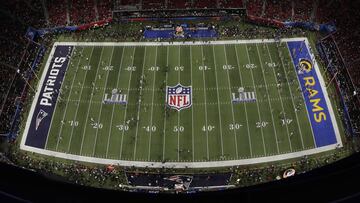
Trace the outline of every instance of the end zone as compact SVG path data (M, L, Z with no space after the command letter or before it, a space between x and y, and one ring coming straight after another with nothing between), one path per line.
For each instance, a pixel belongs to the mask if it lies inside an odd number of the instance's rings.
M308 40L305 38L304 40L298 41L287 42L287 44L292 60L305 102L314 137L316 146L317 148L335 144L342 146L342 143L337 123L334 114L334 112L327 93L325 84L314 56L311 52Z
M22 138L22 145L26 145L32 147L43 149L45 148L45 146L53 115L61 86L63 80L69 63L70 57L72 53L74 46L54 46L48 60L38 88L30 112L26 125L24 136Z

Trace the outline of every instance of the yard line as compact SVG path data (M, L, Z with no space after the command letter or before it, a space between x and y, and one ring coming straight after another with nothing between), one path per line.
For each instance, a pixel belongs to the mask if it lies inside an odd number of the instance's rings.
M126 118L127 114L128 104L130 102L127 102L125 108L125 112L123 120L123 126L125 126L126 122ZM125 131L125 128L122 133L121 142L120 150L120 154L119 158L121 159L122 153L123 139ZM130 71L130 76L128 84L128 88L127 95L129 95L131 82L132 76L132 72L134 71ZM134 64L135 52L136 48L135 46L134 49L132 57L132 67Z
M97 128L96 131L95 140L93 148L93 156L95 156L95 149L96 147L98 134L99 128ZM101 103L100 108L100 110L97 121L98 122L100 123L101 115L102 113L103 103ZM108 64L111 65L112 60L114 52L115 46L113 46L112 53L109 61ZM108 79L109 73L110 72L108 69L106 78L105 83L105 87L107 86ZM105 95L105 92L106 88L105 89L104 87L103 95ZM111 129L111 126L110 127Z
M180 137L179 130L177 131L178 145L177 149L178 153L177 153L178 155L178 162L180 159ZM178 60L179 60L178 62L180 68L181 65L181 49L179 44L179 55ZM177 123L177 127L179 128L180 115L180 111L177 111L178 118ZM180 72L182 71L178 71L178 83L180 83Z
M222 124L221 115L220 103L219 96L219 92L218 88L216 89L217 91L218 109L219 115L220 128L221 148L222 156L224 156L224 152L223 139ZM213 52L214 64L215 72L216 86L217 88L218 87L217 72L216 58L215 55L214 45L212 45Z
M137 126L135 136L134 150L133 154L133 158L135 161L136 153L136 148L137 138L139 127L139 119L141 107L141 102L142 89L141 87L139 94L139 98L138 102L139 102L138 106L137 119ZM142 78L143 78L145 66L146 52L147 48L145 45L145 48L143 60L143 64L141 78ZM140 84L141 86L142 88L142 84ZM142 80L144 79L142 79L140 79Z
M287 135L288 135L288 139L290 146L291 153L293 151L292 149L292 145L290 139L290 135L288 125L286 125ZM285 111L281 95L279 89L277 89L278 93L278 95L280 99L282 110L282 112L286 113L285 112ZM270 58L271 63L273 63L273 59L272 59L267 43L266 45L268 54ZM275 79L276 78L276 74L274 68L272 68Z
M235 146L236 152L236 158L238 158L238 153L237 136L236 130L235 128L233 129L234 131ZM230 83L229 70L227 70L228 83L229 87L229 91L230 101L232 100L231 95L231 90L230 85L231 87ZM235 121L234 110L233 103L231 103L232 115L233 125L235 125ZM225 45L223 45L224 49L226 65L230 65L228 63L227 57L227 54L226 50Z
M165 159L165 148L166 126L166 112L167 106L165 103L164 108L164 122L163 137L163 162ZM165 86L166 90L164 91L167 91L167 86L168 72L166 72ZM166 55L167 59L166 66L168 69L168 58L169 46L167 46L167 57ZM165 99L167 99L166 97Z
M81 60L80 56L76 67L75 75L72 81L68 97L68 100L70 99L71 94L73 87L74 82L77 75L77 71ZM56 151L58 150L58 146L60 141L60 137L62 132L62 129L64 124L61 123L59 133L57 138ZM64 121L66 114L68 106L69 100L68 102L67 100L65 107L65 108L61 122L62 121ZM81 55L83 53L84 47L81 51ZM66 75L69 70L70 69L68 69L66 73ZM50 123L50 130L52 125ZM64 80L62 81L65 81L65 77L64 75ZM69 65L70 63L72 61L69 61ZM53 120L52 118L51 123ZM55 115L55 110L54 113ZM45 147L47 144L46 142L46 144ZM75 48L74 49L75 51Z
M192 117L192 151L193 161L195 160L194 149L194 123L193 121L194 119L193 113L194 109L193 111L194 106L193 105L191 109ZM190 47L190 67L191 71L190 73L191 83L190 83L192 86L192 68L193 70L192 63L192 48L190 45L189 49Z
M261 126L260 130L261 130L262 139L263 143L264 153L266 156L266 148L264 138L263 129ZM256 92L256 90L254 78L252 70L250 68L251 77L252 75L252 80L254 88L255 95L257 95ZM256 100L257 110L258 110L258 114L260 121L261 123L262 121L259 108L258 100ZM248 61L250 63L251 63L248 50L247 45L246 43L245 45Z
M286 44L287 51L288 49L289 57L290 57L292 61L292 65L294 66L296 77L297 78L299 87L301 87L301 85L298 76L297 76L295 64L291 55L291 53L287 45ZM300 136L302 144L302 148L304 148L304 145L302 132L300 126L300 124L298 118L297 112L295 110L295 113L299 130L300 134ZM289 81L287 76L284 64L281 55L280 57L283 67L284 71L287 81ZM300 94L303 96L303 100L306 107L305 99L303 93ZM289 85L288 86L290 90L291 97L293 98L292 93L292 91ZM295 106L296 108L294 100L292 98L292 102L295 109ZM309 121L310 123L310 119L307 110L306 112L308 116ZM312 127L311 126L311 130L313 134L313 138L314 136L314 135Z
M257 43L256 46L257 49L258 55L260 62L260 66L262 70L261 70L263 78L264 78L266 93L267 91L267 98L270 109L272 121L273 129L274 130L276 143L278 155L280 151L279 152L279 147L277 133L275 126L274 116L273 115L273 111L272 113L273 109L270 101L270 96L267 83L266 78L264 74L265 68L264 70L262 61L258 47Z
M204 105L205 111L205 123L206 125L205 130L207 141L207 159L208 161L210 157L209 156L209 143L208 132L207 127L208 129L207 111L207 105L206 96L206 92L205 88L206 88L205 80L204 59L203 50L203 46L201 46L202 60L201 58L203 69L203 81L204 91L204 95L205 107Z
M91 107L91 102L88 106L88 110L87 112L86 119L83 130L82 140L80 148L80 154L81 156L83 145L86 129L86 127L88 120L88 118ZM99 77L97 77L100 64L101 60L102 62L103 53L105 48L103 47L101 52L101 56L100 56L96 72L95 77L94 85L95 83L96 85L97 78ZM93 96L95 87L95 84L94 86L90 97L90 101L92 101ZM90 58L89 60L91 60Z
M74 121L76 121L79 107L81 98L82 96L83 88L81 88L79 97L79 101L77 106L75 114ZM73 124L70 136L70 138L67 151L69 152L72 139L73 136L74 126ZM92 56L94 50L94 46L92 49L88 63L88 67L89 66ZM82 84L83 87L86 79L87 73L88 71L86 70L84 78Z
M105 156L107 159L109 147L111 135L112 131L113 119L115 107L117 105L113 105L111 117L110 122L110 126L109 133L107 141L106 155ZM117 87L118 89L120 75L122 68L123 59L124 51L125 47L123 47L121 59L119 70L117 77L116 89ZM106 89L105 87L104 89Z
M153 90L155 87L156 74L157 70L156 72L157 61L157 57L158 47L156 47L155 60L155 67L153 73L154 74L153 77ZM153 91L152 94L152 99L151 112L150 125L152 128L153 124L153 112L154 92L156 91ZM149 144L148 157L148 161L150 161L151 146L151 142L152 130L150 130Z

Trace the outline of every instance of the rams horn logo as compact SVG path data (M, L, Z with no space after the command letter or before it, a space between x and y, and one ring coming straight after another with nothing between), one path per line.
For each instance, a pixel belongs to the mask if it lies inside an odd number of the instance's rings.
M307 59L302 58L302 59L299 60L299 63L300 69L304 70L307 74L308 73L311 71L312 67L313 67L312 62Z
M36 130L37 130L41 122L48 114L48 113L41 109L40 110L37 115L36 118Z

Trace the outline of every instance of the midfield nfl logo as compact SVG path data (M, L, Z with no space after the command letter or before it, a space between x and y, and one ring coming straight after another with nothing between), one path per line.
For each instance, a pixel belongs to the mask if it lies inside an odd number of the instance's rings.
M167 86L166 93L166 102L169 107L177 110L178 111L188 108L192 105L192 87L190 86L184 86L180 84L175 85L177 86Z

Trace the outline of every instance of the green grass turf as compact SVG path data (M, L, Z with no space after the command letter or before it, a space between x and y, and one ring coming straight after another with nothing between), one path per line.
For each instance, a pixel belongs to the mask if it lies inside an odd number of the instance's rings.
M46 147L50 150L94 157L125 160L158 161L180 161L184 162L226 160L252 158L293 152L314 148L314 140L303 99L289 53L285 44L279 48L273 43L265 44L214 45L141 46L77 46L71 60L62 88L61 101L57 103ZM178 83L193 87L193 102L192 107L178 112L174 110L165 110L165 85L174 86ZM245 91L255 91L258 102L231 104L231 93L236 93L239 87L245 87ZM115 87L128 97L128 105L102 104L104 93L110 94ZM293 120L289 125L281 125L281 112L285 112L286 118ZM140 89L140 78L143 74L145 78L143 88ZM267 126L260 128L256 127L258 122L266 122ZM90 123L98 123L102 128L94 128ZM255 64L253 69L246 68L246 64ZM279 79L283 87L278 89L276 85ZM301 104L301 110L297 112L293 108ZM278 52L283 52L284 60L280 59ZM275 63L276 67L270 67L267 63ZM112 71L104 67L113 66ZM223 65L230 65L228 70ZM89 71L85 66L90 66ZM142 101L138 103L140 96Z

